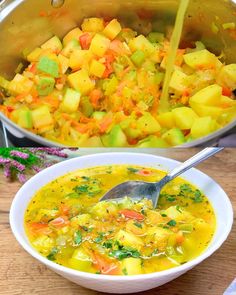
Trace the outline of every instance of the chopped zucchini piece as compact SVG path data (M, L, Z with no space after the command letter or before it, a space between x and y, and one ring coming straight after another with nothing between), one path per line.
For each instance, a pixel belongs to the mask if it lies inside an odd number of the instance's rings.
M55 82L54 78L50 77L40 77L39 80L39 84L38 82L37 89L38 93L40 96L44 96L48 95L52 92L54 88Z
M52 76L53 77L57 78L59 75L59 66L57 62L45 56L41 57L38 64L37 65L37 69Z
M74 90L70 88L67 89L62 102L61 105L61 109L62 107L63 111L70 113L76 112L78 109L80 101L80 96L81 96L80 92Z
M46 106L42 106L32 111L32 119L34 128L40 128L49 125L53 124L53 120L52 115L51 115L48 107Z

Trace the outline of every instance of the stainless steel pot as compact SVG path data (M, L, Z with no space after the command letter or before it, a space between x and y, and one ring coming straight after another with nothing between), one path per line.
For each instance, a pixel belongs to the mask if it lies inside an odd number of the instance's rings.
M163 30L167 26L173 25L179 0L77 0L66 0L63 6L59 8L53 8L50 0L0 0L0 74L8 78L12 78L14 71L21 60L23 50L31 50L48 39L55 34L61 37L66 34L69 30L81 23L84 17L97 16L102 16L117 17L127 25L143 33L151 27L155 30ZM225 0L191 0L185 21L184 36L184 40L203 40L206 45L215 52L219 53L223 50L227 58L227 62L236 63L236 41L220 25L227 22L236 22L236 9L235 1ZM25 137L34 141L40 145L53 146L61 146L58 144L47 140L21 128L0 113L0 118L9 131L18 136ZM184 145L184 147L191 147L201 145L208 145L216 142L218 138L236 126L236 120L223 128L205 137ZM221 28L217 35L212 32L212 23L216 23Z

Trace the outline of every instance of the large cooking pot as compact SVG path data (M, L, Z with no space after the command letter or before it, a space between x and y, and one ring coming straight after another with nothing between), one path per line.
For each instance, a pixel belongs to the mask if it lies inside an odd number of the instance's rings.
M174 25L174 23L179 0L77 0L65 0L63 5L59 8L53 8L51 4L51 0L0 0L0 70L0 74L11 79L14 75L14 71L21 60L23 50L31 50L48 39L55 34L61 37L66 34L69 30L81 23L84 17L99 16L119 17L125 24L144 34L151 21L154 30L160 31L168 25ZM190 0L190 5L186 17L183 35L185 40L203 40L207 47L216 53L224 52L228 63L236 62L236 39L234 40L230 37L229 33L221 29L218 34L214 34L212 30L212 24L215 22L222 24L228 22L236 22L235 1L225 0L209 0L205 1L199 0ZM25 137L34 141L41 145L52 146L59 146L61 145L45 139L21 128L0 113L0 118L10 132L19 137ZM191 142L184 145L184 147L190 147L211 144L224 134L236 126L236 120L223 128L203 138Z

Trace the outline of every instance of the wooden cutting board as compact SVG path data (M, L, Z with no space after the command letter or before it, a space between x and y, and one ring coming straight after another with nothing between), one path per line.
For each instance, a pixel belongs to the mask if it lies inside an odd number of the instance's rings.
M64 295L72 295L77 294L85 295L103 294L98 292L86 289L75 284L61 277L34 259L21 248L15 239L11 231L9 223L9 212L10 206L15 194L21 185L17 182L7 182L0 169L0 294L3 295ZM236 225L234 224L233 229L228 239L218 251L202 263L184 275L169 283L158 288L141 293L147 295L155 294L162 295L222 295L225 290L236 275ZM227 149L199 166L198 168L216 180L224 189L231 199L235 213L236 209L236 149ZM196 149L190 149L186 150L180 150L168 151L169 157L179 160L185 160L199 150ZM158 150L152 150L152 154L158 154Z

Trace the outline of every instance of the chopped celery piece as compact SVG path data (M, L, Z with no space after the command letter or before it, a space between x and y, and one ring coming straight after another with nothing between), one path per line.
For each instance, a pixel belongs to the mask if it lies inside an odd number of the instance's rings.
M139 50L136 51L132 54L131 59L136 66L140 67L144 61L145 59L145 55L143 51Z
M163 42L164 40L164 35L163 33L155 32L150 32L147 37L148 40L152 43L156 43Z
M37 66L37 69L52 76L52 77L56 77L55 78L59 76L59 66L57 62L45 56L41 57Z

